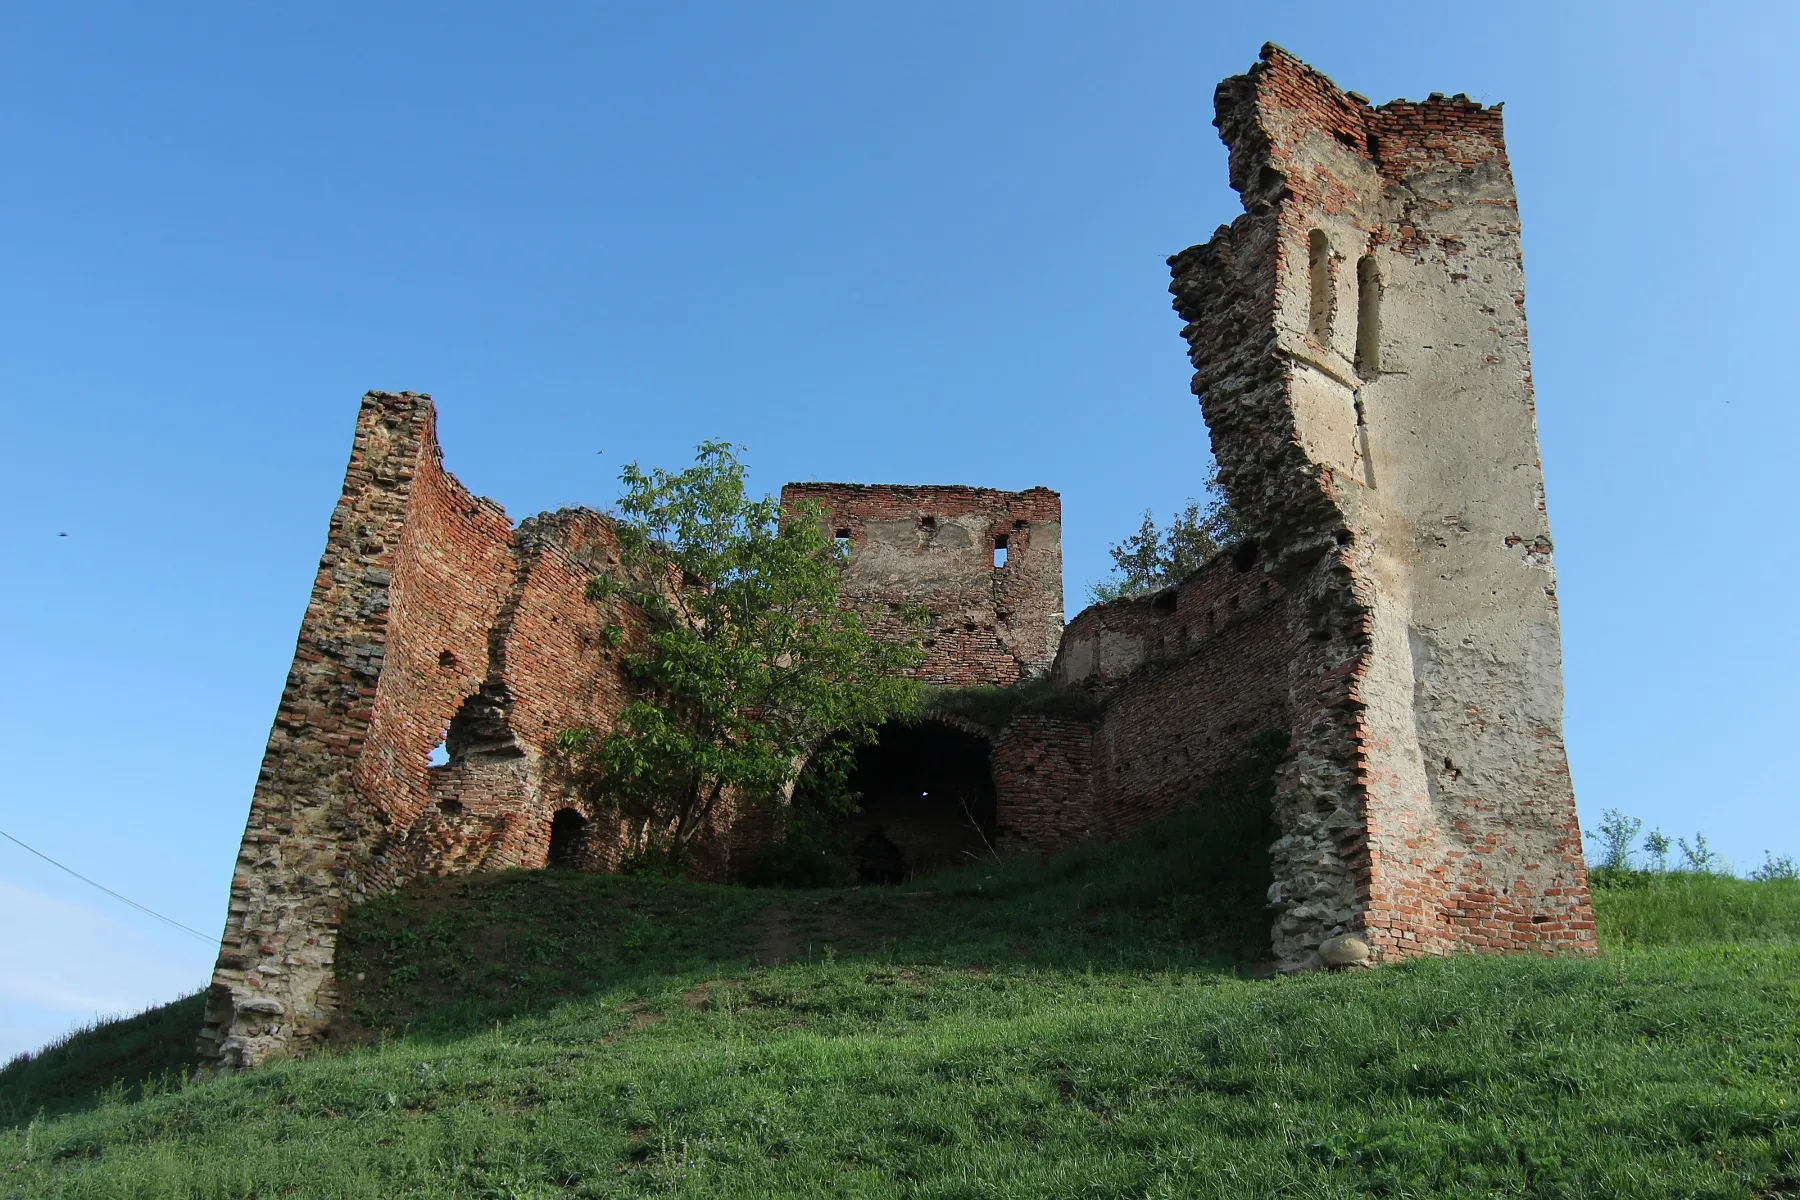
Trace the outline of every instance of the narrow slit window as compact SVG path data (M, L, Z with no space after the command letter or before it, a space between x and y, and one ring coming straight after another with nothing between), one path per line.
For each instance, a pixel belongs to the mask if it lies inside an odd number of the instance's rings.
M1007 534L996 535L993 541L993 565L996 570L1006 567L1008 559L1008 549L1009 539Z
M1331 245L1323 230L1313 229L1309 235L1309 329L1313 337L1322 342L1328 341L1330 337L1335 299L1331 268Z
M847 555L851 548L851 530L847 528L840 528L835 531L835 545L840 552Z
M1359 260L1357 270L1358 299L1356 355L1356 368L1362 376L1371 377L1379 373L1380 313L1381 283L1374 255L1365 255Z

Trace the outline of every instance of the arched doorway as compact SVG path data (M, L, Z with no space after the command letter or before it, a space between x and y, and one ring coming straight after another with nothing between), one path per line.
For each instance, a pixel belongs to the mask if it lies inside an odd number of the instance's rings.
M995 837L996 803L988 742L980 736L928 719L917 723L890 722L880 728L876 742L858 750L848 784L861 798L861 810L842 819L837 831L837 843L862 883L891 883L991 856Z
M569 807L556 811L552 819L546 866L557 869L578 870L585 866L588 820L579 812Z

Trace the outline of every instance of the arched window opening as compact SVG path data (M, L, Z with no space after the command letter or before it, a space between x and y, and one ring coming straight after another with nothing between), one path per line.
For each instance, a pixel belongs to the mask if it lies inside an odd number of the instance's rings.
M834 819L827 839L850 872L864 884L894 883L991 856L996 836L997 805L986 739L945 725L927 720L914 724L893 721L881 727L873 744L857 749L847 783L859 798L859 811ZM809 780L804 772L795 792L796 809L809 805Z
M1381 284L1374 255L1365 255L1358 262L1357 271L1358 299L1356 353L1355 367L1362 376L1371 377L1379 372L1380 312Z
M1309 233L1309 329L1313 337L1322 342L1329 341L1335 304L1335 298L1331 267L1331 246L1326 234L1322 230L1314 229Z
M582 867L585 857L589 821L581 813L573 809L566 808L555 812L551 822L547 867L576 871Z

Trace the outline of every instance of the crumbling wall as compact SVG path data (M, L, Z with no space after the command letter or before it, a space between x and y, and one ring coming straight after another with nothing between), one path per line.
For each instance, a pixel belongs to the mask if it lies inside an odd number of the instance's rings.
M1018 493L968 487L790 483L781 491L784 507L810 501L823 508L829 529L848 549L843 598L861 612L877 636L911 637L894 616L898 605L919 605L929 614L924 636L925 660L914 676L924 682L957 686L1006 685L1045 673L1054 657L1063 624L1060 496L1042 487Z
M471 495L442 468L431 401L425 395L369 393L359 409L351 458L247 820L199 1047L203 1060L226 1068L251 1065L325 1036L338 999L332 969L337 928L347 905L418 875L545 865L555 813L572 808L590 824L579 861L598 870L618 861L620 830L583 799L556 758L555 735L574 724L610 730L628 691L620 657L642 641L642 614L625 604L590 602L583 592L592 573L617 567L617 542L605 518L578 509L534 518L515 530L499 506ZM700 858L722 871L726 839L714 832ZM443 742L449 763L432 767L429 755Z
M321 1036L337 1003L332 967L338 918L344 906L368 890L391 886L392 871L369 852L382 830L410 820L426 802L425 759L463 697L485 672L486 636L505 589L509 524L497 506L470 497L438 465L433 412L426 396L370 394L359 410L348 468L251 803L199 1046L203 1059L232 1067L258 1062L292 1042Z
M1172 257L1173 286L1224 488L1253 531L1270 578L1286 592L1287 706L1292 748L1277 794L1276 952L1290 964L1310 963L1324 938L1358 930L1381 955L1480 948L1592 950L1592 921L1562 738L1559 634L1524 322L1517 214L1498 112L1460 97L1372 108L1272 45L1250 72L1219 85L1217 121L1246 212L1207 243Z
M1098 837L1091 776L1093 760L1094 727L1090 720L1040 713L1025 713L1015 716L994 738L991 761L996 793L997 849L1004 854L1034 853L1045 856Z
M1216 780L1253 754L1258 737L1287 730L1286 665L1295 653L1282 589L1246 559L1223 554L1180 584L1155 595L1095 606L1072 625L1054 675L1070 685L1109 688L1105 709L1097 724L1091 776L1096 838L1122 840L1144 824L1190 805ZM1084 681L1075 671L1082 661L1093 663L1093 673Z

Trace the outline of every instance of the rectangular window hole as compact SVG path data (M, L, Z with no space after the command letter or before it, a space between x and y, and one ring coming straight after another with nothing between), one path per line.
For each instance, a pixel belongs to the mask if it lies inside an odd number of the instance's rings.
M996 569L1003 568L1007 565L1008 555L1008 535L1003 534L995 536L993 544L993 565Z

